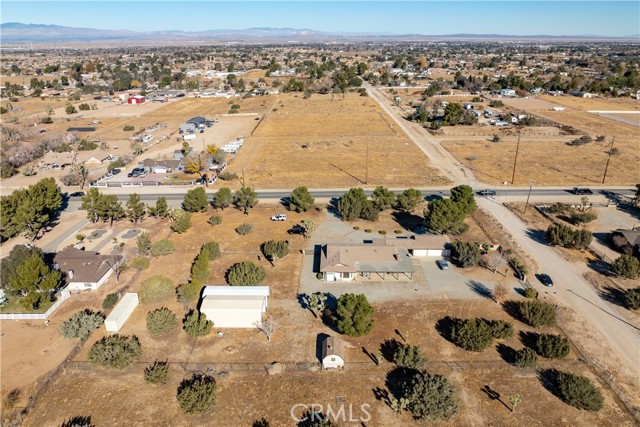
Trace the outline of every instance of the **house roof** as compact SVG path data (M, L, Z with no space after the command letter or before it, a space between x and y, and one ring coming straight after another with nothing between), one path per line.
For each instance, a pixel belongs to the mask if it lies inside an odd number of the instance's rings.
M613 233L622 235L627 241L629 244L633 246L640 245L640 230L636 230L634 229L630 230L626 229L616 229Z
M236 296L210 295L204 297L201 302L200 311L217 310L256 310L263 311L264 303L264 296Z
M202 292L202 297L211 296L229 296L233 297L237 296L264 297L269 296L270 292L269 286L247 286L243 287L227 286L206 286Z
M322 343L322 359L324 359L328 356L340 356L344 361L344 350L345 346L343 341L336 337L330 336L326 337Z
M377 239L371 243L353 244L328 244L323 247L321 252L320 267L320 272L339 272L344 273L367 272L394 273L399 273L414 272L413 264L406 248L398 246L387 246L384 239Z
M85 282L89 283L98 282L112 267L122 256L116 255L100 255L99 253L80 250L75 248L66 248L54 256L54 263L58 265L61 271L69 275L69 271L73 271L73 277L68 280L75 282Z
M409 237L398 237L394 238L392 237L384 239L378 239L380 240L384 240L387 245L400 246L410 250L429 249L441 249L451 242L448 236L444 235L425 234L423 235L413 235Z

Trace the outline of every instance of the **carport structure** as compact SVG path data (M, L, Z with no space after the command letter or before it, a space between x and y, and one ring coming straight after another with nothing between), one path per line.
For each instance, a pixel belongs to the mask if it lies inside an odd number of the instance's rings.
M387 245L381 238L370 242L351 244L328 244L322 247L320 257L320 271L323 275L323 279L328 282L339 281L353 281L359 276L370 278L374 274L384 281L389 275L398 281L403 275L412 281L415 269L408 250L402 247Z

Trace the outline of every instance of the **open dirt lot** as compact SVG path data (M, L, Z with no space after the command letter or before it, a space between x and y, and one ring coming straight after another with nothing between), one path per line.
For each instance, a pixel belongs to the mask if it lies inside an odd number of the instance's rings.
M538 99L565 106L578 110L640 110L640 102L629 98L581 98L570 96L562 96L556 97L548 95L540 95Z
M272 315L279 317L283 329L277 332L271 344L253 331L227 333L223 338L207 337L194 343L180 330L158 340L148 337L143 324L144 312L154 307L139 307L123 332L139 334L143 349L141 361L122 372L104 371L85 363L84 352L62 374L27 417L26 425L57 426L65 419L75 415L91 415L95 425L124 424L128 425L171 424L177 426L196 425L213 422L221 426L244 426L264 417L274 426L294 425L290 417L291 408L295 403L353 404L355 418L360 417L360 404L370 404L371 420L364 423L369 426L415 426L408 413L395 415L381 397L394 382L385 385L387 373L394 368L388 361L377 368L363 349L375 354L385 339L402 339L392 331L398 327L411 343L420 345L430 361L429 371L447 376L456 387L460 412L451 420L436 425L464 426L529 424L631 426L634 420L618 408L612 395L604 386L598 385L605 397L605 408L596 414L574 409L561 402L542 385L534 370L519 370L506 364L501 356L522 346L518 334L480 354L465 352L444 339L435 329L436 322L445 315L465 317L476 316L494 319L512 319L495 303L486 302L454 303L393 303L376 307L376 325L369 337L345 340L350 344L346 350L347 368L341 372L313 372L303 367L314 361L317 334L333 332L293 302L276 301ZM217 378L219 393L216 405L211 414L187 417L181 413L175 398L176 386L195 369L218 373L224 370L229 372L228 378ZM167 385L149 386L142 379L142 368L157 358L172 361ZM598 382L572 351L567 359L555 362L541 361L541 367L581 373ZM500 401L491 401L482 390L486 385L497 391L506 403L506 397L517 393L522 396L522 403L513 415ZM280 376L267 376L262 366L275 360L282 361L290 368ZM340 425L354 426L361 423L348 420ZM515 329L530 330L514 320ZM87 344L86 348L103 333L96 333ZM307 362L296 368L294 362Z
M366 182L369 186L382 185L393 187L422 186L431 184L444 185L448 182L431 167L422 152L392 122L379 108L374 100L354 94L347 94L343 96L315 95L306 100L297 95L280 95L277 102L247 142L230 167L230 171L240 173L244 170L247 185L258 188L290 188L292 182L314 188L362 185ZM367 178L366 160L368 156L369 161Z

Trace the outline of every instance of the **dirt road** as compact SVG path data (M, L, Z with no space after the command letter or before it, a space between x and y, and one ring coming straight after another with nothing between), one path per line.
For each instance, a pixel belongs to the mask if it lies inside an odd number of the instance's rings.
M469 184L473 186L477 181L472 171L471 171L459 162L447 151L441 146L439 141L423 128L416 124L408 121L402 116L402 112L398 107L393 105L393 101L391 100L378 89L363 81L363 85L367 90L369 94L394 121L426 155L434 166L440 169L444 175L450 179L456 184Z
M582 340L581 344L590 349L601 349L605 343L614 351L620 362L605 358L605 351L598 352L603 364L618 367L626 374L634 378L637 383L640 379L640 325L634 324L627 319L622 309L602 299L579 272L579 266L574 266L559 255L555 249L546 245L543 240L544 236L532 235L531 230L505 207L494 200L481 198L477 200L479 205L493 214L511 234L516 241L537 261L543 271L551 275L555 283L553 288L546 288L538 283L534 283L539 291L552 291L558 303L570 307L584 324L589 326L591 332L589 340Z

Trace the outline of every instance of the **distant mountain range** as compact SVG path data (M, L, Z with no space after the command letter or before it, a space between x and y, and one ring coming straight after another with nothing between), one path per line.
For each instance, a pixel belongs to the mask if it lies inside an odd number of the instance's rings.
M624 38L592 36L566 36L532 35L526 36L491 34L456 34L440 35L365 33L324 32L307 29L279 28L264 27L232 30L218 29L203 31L190 31L174 30L141 32L128 30L107 30L38 24L27 24L11 22L0 24L0 39L3 44L37 43L130 41L149 42L196 42L200 41L221 42L303 42L377 40L399 41L403 40L412 41L439 39L460 40L517 39L521 40L532 39L564 40L571 39L637 39L638 35Z

